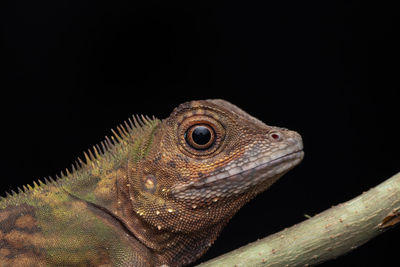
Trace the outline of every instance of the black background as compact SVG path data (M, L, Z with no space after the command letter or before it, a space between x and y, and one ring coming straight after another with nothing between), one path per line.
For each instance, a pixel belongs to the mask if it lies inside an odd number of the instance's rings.
M84 151L110 134L110 129L137 112L165 118L176 105L191 99L218 98L227 99L268 124L290 128L303 134L306 155L303 163L242 209L232 220L211 249L201 260L208 259L290 226L305 219L304 214L312 215L352 198L383 181L400 170L399 107L399 53L398 28L395 24L396 8L382 2L371 4L360 1L266 1L250 2L240 1L180 3L165 1L110 1L106 2L82 0L46 1L13 0L0 2L1 44L1 108L2 156L1 193L46 176L53 176L70 165ZM398 228L389 231L353 252L322 266L382 266L397 258L399 232Z

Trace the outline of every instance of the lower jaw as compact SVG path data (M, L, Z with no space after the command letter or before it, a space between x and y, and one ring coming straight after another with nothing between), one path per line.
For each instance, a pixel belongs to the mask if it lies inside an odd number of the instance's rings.
M178 200L183 199L201 198L206 202L210 202L215 200L249 192L252 196L266 190L268 188L282 176L298 164L302 159L304 154L303 151L297 151L274 160L265 163L253 168L234 175L223 177L219 179L211 179L211 182L204 181L200 183L196 183L189 185L185 188L182 188L175 192L175 196Z

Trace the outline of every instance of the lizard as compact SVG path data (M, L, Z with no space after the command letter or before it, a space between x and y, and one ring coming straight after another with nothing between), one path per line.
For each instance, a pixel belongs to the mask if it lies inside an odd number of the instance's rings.
M267 125L224 99L188 101L175 108L168 118L161 120L144 116L134 116L111 131L113 135L83 154L86 160L78 159L71 169L67 169L54 179L41 180L9 194L0 200L0 266L183 266L192 263L207 251L229 220L244 204L269 187L284 174L302 161L304 155L302 137L295 131Z

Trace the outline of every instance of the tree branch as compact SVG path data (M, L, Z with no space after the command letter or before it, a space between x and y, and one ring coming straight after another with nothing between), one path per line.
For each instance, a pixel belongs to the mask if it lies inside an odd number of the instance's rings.
M201 264L197 267L218 266L311 266L335 258L356 248L391 227L400 224L400 172L389 179L359 196L351 200L329 209L305 221L272 235Z

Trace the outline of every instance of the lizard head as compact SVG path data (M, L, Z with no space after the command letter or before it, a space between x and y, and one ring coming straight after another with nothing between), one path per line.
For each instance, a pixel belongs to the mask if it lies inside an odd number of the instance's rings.
M230 103L223 100L206 100L188 102L180 105L164 120L156 127L146 157L138 163L137 173L141 182L136 186L140 189L135 195L136 202L134 206L147 211L141 213L145 220L162 229L170 228L176 231L194 231L206 226L224 223L242 206L257 194L265 190L280 177L300 162L303 157L302 139L298 133L282 128L269 126ZM176 215L177 221L166 219Z
M200 202L205 205L224 199L236 198L243 195L250 197L266 189L281 176L300 162L303 157L303 148L301 136L297 133L283 128L268 126L230 103L222 100L209 100L185 104L176 109L171 118L179 123L174 126L176 147L186 160L182 167L191 179L185 179L172 188L173 197L186 203L194 199L193 203ZM166 140L169 144L172 140Z

